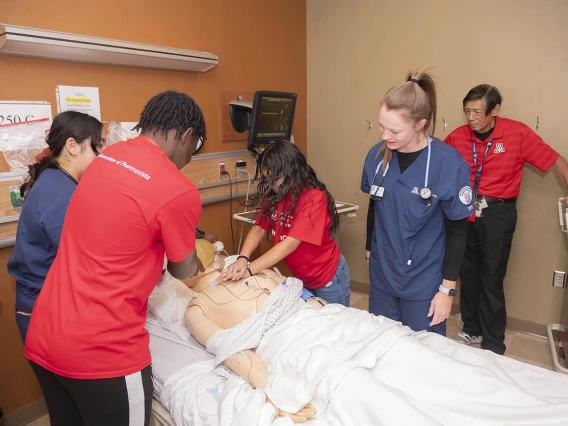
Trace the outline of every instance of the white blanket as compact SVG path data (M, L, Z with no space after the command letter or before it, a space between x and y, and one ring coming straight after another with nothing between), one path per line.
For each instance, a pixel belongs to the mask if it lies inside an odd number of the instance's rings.
M270 374L266 392L281 409L294 412L311 401L319 412L305 425L453 425L568 425L568 377L475 348L465 347L433 333L415 333L395 322L355 309L330 305L320 309L306 305L283 325L264 336L256 352L267 364ZM213 373L215 362L209 361L189 366L170 377L165 384L161 403L169 409L178 426L199 425L269 425L292 424L288 419L273 419L274 411L265 401L264 392L251 387L235 376L225 379Z
M274 327L278 327L287 321L305 303L301 298L303 285L301 281L295 278L287 278L284 284L280 285L274 289L260 310L233 328L216 332L208 339L206 349L216 355L216 362L220 364L233 355L241 351L257 347L266 333Z

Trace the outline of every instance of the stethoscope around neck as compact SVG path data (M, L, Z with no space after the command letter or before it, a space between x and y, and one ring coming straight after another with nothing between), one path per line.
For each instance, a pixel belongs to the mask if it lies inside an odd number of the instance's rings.
M390 165L390 163L386 165L385 169L383 173L380 181L378 185L374 185L375 180L379 172L379 170L384 160L381 160L377 166L371 185L370 192L370 199L377 201L381 201L384 194L384 187L382 187L383 180L388 172ZM419 195L423 200L427 200L431 198L432 193L428 186L429 169L430 165L431 153L431 139L426 132L425 134L427 141L427 161L424 182L424 186L419 190Z

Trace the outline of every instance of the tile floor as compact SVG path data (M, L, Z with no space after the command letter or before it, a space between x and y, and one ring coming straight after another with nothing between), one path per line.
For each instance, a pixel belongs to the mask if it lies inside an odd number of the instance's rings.
M505 355L514 359L548 369L553 370L553 362L548 340L547 338L531 335L524 333L507 330L505 340L507 348ZM351 306L360 309L368 310L368 295L353 292L351 296ZM449 336L457 333L461 330L456 321L455 317L449 317L447 325L447 335ZM27 426L50 426L49 419L46 415L28 424Z

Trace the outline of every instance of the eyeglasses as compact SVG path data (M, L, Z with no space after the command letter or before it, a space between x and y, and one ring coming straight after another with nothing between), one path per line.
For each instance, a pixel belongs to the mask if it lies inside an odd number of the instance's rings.
M204 143L203 137L200 137L197 143L196 149L195 150L193 154L196 154L202 147Z

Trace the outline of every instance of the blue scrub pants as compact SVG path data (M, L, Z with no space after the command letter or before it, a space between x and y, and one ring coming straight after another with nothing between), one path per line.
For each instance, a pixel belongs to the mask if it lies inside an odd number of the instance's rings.
M370 289L370 296L369 309L372 314L385 316L393 320L398 321L416 331L421 331L423 330L437 333L445 337L446 335L446 321L433 326L428 325L432 319L427 317L432 299L422 300L408 300L392 296L382 291L375 286L371 284Z
M350 272L344 256L341 255L336 272L331 281L324 286L316 289L307 289L313 294L329 303L337 303L349 307L351 290L350 287Z

